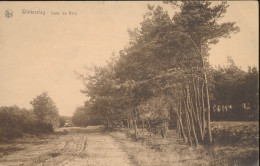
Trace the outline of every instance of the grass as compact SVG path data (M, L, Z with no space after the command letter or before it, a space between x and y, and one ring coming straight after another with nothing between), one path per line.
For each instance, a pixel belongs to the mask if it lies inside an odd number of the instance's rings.
M253 166L259 163L259 127L258 122L212 122L211 125L212 129L212 133L214 140L214 144L210 146L205 146L201 153L210 160L210 165L224 165L234 165L249 166Z
M216 144L219 145L223 145L227 146L230 145L240 147L253 147L258 146L259 148L259 126L257 122L213 122L211 123L212 129L212 134Z
M135 165L150 166L168 166L172 165L176 166L183 165L191 166L207 165L208 161L200 160L200 155L197 154L194 148L190 148L180 140L176 137L178 136L173 131L169 131L165 138L163 140L160 135L154 135L150 137L149 133L145 131L146 132L139 131L139 137L137 141L135 139L132 135L134 134L133 131L120 129L120 130L115 132L109 133L122 145L122 149L125 149L126 153L130 156L131 160L134 161Z
M122 146L133 161L138 165L146 166L165 165L172 165L176 166L181 165L189 165L221 166L225 165L230 166L256 166L259 162L259 131L258 122L212 122L211 124L214 141L212 144L200 145L197 149L189 147L188 145L178 138L175 130L169 130L165 138L163 140L160 135L153 135L151 138L147 131L142 131L139 128L139 135L138 140L135 140L134 136L134 131L126 129L119 129L116 131L110 133Z
M26 149L27 148L32 145L38 145L46 143L50 140L54 139L61 135L67 135L68 133L68 131L59 129L58 131L51 133L46 134L42 133L36 135L34 134L23 134L23 136L19 138L8 139L4 138L5 139L0 139L0 158L6 155L11 154L14 152ZM49 155L56 157L57 154L53 153Z

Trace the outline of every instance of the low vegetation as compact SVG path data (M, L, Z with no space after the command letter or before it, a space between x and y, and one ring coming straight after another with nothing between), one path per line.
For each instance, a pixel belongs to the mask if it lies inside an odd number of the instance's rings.
M138 129L139 135L138 140L135 139L133 131L126 129L119 128L113 132L110 133L116 140L124 145L126 150L132 157L138 165L177 165L210 165L218 166L227 165L250 166L257 166L259 153L258 149L259 145L259 128L257 122L211 122L212 134L214 139L212 144L202 145L196 148L189 148L188 144L183 142L183 140L177 135L175 130L169 130L164 139L160 139L161 136L158 134L152 137L147 130Z
M256 166L259 162L259 126L258 122L214 122L211 124L212 128L212 132L214 139L214 144L210 146L206 146L205 149L207 149L203 152L207 156L209 156L211 165L223 165L224 162L227 165Z
M54 128L59 127L60 121L57 108L52 100L46 92L45 92L35 98L31 103L33 105L33 109L31 110L26 109L22 108L22 109L17 106L4 107L0 107L0 140L6 140L19 137L22 137L24 133L29 134L37 134L48 133L53 132Z

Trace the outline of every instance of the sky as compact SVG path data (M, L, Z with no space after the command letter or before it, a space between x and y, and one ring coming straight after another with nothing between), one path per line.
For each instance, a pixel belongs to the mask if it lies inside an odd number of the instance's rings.
M30 101L44 91L47 91L59 109L59 115L72 116L76 108L83 105L88 98L79 91L84 88L82 82L75 77L74 70L84 74L85 70L84 66L89 66L93 64L102 66L106 64L113 52L117 54L119 50L123 49L127 44L129 40L127 29L132 29L136 27L140 27L140 23L143 19L143 15L147 10L147 4L152 4L164 6L172 15L175 11L161 2L136 1L124 2L98 2L90 1L88 2L0 2L0 106L9 106L16 105L23 108L31 109ZM213 66L222 65L227 62L227 56L231 56L236 64L246 71L248 66L258 66L258 44L258 2L254 1L232 1L223 21L236 21L240 29L239 33L231 36L231 39L221 39L219 43L211 48L209 61ZM5 16L5 10L12 11L13 15L10 19ZM31 10L38 11L30 15Z

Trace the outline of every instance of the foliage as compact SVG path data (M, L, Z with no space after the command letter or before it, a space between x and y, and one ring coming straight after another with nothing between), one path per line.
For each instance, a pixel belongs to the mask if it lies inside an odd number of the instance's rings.
M59 127L63 127L64 126L66 121L65 120L63 117L59 117Z
M247 119L255 120L257 117L258 110L257 110L259 90L258 87L258 72L256 67L249 67L247 72L243 71L242 69L235 65L235 64L231 57L228 57L228 66L223 67L219 66L217 70L213 71L214 86L214 90L215 104L220 105L231 105L233 108L233 113L228 113L232 118L229 120L249 120ZM247 111L250 110L248 115L244 116L243 112ZM243 104L251 108L243 108Z
M86 106L76 108L76 109L72 117L72 123L76 126L82 127L86 127L90 125L99 125L103 124L102 121L102 116L99 115L101 114L93 113L93 109L90 105L86 105ZM87 103L89 103L88 101Z
M140 116L141 118L142 119L155 121L159 124L161 124L163 122L167 122L170 120L169 117L169 113L170 105L168 99L165 99L167 98L160 96L162 97L156 97L152 98L149 100L139 105L138 108L141 112Z
M86 127L87 125L86 119L87 119L86 115L84 111L84 108L82 107L78 107L74 113L72 119L72 123L76 126L82 127Z
M3 138L11 138L20 137L25 133L35 134L51 132L53 131L53 129L51 125L43 122L39 122L36 117L33 111L25 109L21 109L17 106L12 106L10 107L0 107L0 137Z
M30 102L30 103L33 107L33 110L36 116L36 117L40 122L47 123L51 124L53 127L59 127L59 116L58 109L52 99L49 97L47 92L43 92L43 93L39 95Z
M59 117L57 108L52 100L47 94L46 91L31 101L31 103L33 106L33 110L28 110L24 108L22 108L22 109L17 106L5 107L0 107L0 137L3 138L11 138L20 137L25 133L34 134L47 133L52 132L54 127L58 127L59 123Z

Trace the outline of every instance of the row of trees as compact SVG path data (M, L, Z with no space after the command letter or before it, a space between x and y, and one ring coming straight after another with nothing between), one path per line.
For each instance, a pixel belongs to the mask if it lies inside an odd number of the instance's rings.
M232 33L237 33L239 29L234 22L218 23L224 15L228 6L226 2L222 2L214 6L208 1L181 1L169 3L175 8L179 6L180 12L175 13L172 18L161 6L156 7L148 5L148 11L145 15L141 27L133 30L129 30L130 42L124 49L119 52L119 56L113 56L106 66L102 67L90 67L87 74L78 74L78 78L83 81L85 88L82 92L90 98L85 104L85 109L90 111L91 118L103 123L106 127L125 126L135 131L135 138L139 137L137 128L139 124L146 124L148 131L155 131L160 127L162 136L164 137L168 124L172 123L177 127L177 131L184 141L188 140L190 145L195 144L196 146L200 143L212 141L210 125L210 114L211 110L210 101L213 97L213 86L208 86L213 84L208 78L210 70L209 65L207 61L208 53L211 44L216 44L221 37L227 38ZM74 118L78 115L80 111L75 111ZM80 112L84 115L84 110Z
M30 110L23 108L22 109L17 106L4 107L0 107L0 138L10 138L19 137L23 135L23 133L35 134L52 132L54 128L58 128L62 120L59 116L58 110L55 104L51 98L50 98L46 92L45 92L35 98L31 102L34 109Z

